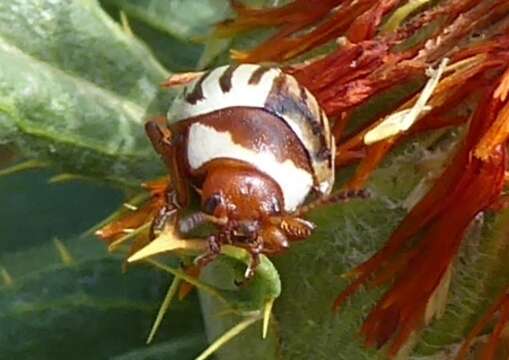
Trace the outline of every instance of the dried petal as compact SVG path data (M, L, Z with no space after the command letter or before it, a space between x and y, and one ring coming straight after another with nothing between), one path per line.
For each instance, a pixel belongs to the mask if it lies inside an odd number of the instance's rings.
M509 92L509 67L508 67L505 72L501 79L500 85L499 85L495 91L494 97L498 98L502 101L505 101Z
M321 20L325 16L335 7L345 0L296 0L282 7L259 9L247 7L238 1L231 0L232 7L238 15L235 19L226 21L217 27L217 34L221 36L227 35L260 27L269 27L281 25L291 25L296 30L303 28Z
M487 160L491 157L496 153L496 148L506 142L509 136L509 103L506 103L505 105L499 113L494 123L489 130L483 137L479 143L476 147L474 151L474 155L479 158L483 160Z
M481 356L483 360L494 360L494 353L501 336L503 330L509 322L509 295L506 288L503 293L497 301L489 308L481 319L468 334L464 342L457 355L456 360L464 360L474 340L486 326L490 320L494 318L496 313L501 310L501 314L496 327L492 333L490 339Z
M362 330L368 344L380 346L392 338L390 352L393 356L400 350L414 330L424 324L426 308L452 261L463 238L464 233L470 222L477 214L488 207L497 200L503 188L506 156L505 147L498 147L493 155L486 161L471 157L470 152L476 145L482 135L493 122L500 107L499 103L487 97L477 110L464 143L448 167L427 195L416 205L399 226L383 249L353 272L357 278L336 300L335 307L339 306L364 283L369 282L374 274L374 281L379 284L381 280L396 278L393 286L372 311L365 322ZM403 251L417 233L423 233L423 237L411 250Z
M401 0L382 0L365 12L355 20L347 31L346 35L349 40L356 43L365 40L373 38L379 25L382 21L383 17L402 2Z
M137 229L150 222L158 212L165 204L165 194L169 185L169 179L165 178L144 183L142 186L151 191L151 198L135 210L127 213L122 212L117 218L96 231L95 234L104 240L108 243L111 243L123 236L128 232Z

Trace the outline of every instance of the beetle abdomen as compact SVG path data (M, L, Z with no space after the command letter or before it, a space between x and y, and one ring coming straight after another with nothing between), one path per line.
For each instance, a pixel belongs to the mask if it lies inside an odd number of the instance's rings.
M168 118L171 122L184 120L230 108L241 107L262 109L283 121L299 140L306 152L312 173L312 186L322 194L327 194L331 191L334 180L334 143L329 127L328 119L311 93L297 83L296 79L275 68L269 68L258 65L243 64L219 67L206 73L191 85L186 87L182 93L176 98L168 113ZM197 124L195 129L190 129L191 135L210 136L214 134ZM225 147L228 134L217 139L216 143L222 142ZM206 150L196 150L204 156ZM206 142L215 142L211 138ZM237 155L243 157L248 155Z

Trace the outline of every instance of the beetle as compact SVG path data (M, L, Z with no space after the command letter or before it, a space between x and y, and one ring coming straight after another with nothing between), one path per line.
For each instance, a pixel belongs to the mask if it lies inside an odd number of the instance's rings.
M146 130L155 150L160 154L172 177L173 185L166 195L166 204L152 222L153 237L160 233L169 219L174 219L178 232L186 234L200 224L209 223L216 225L217 232L207 237L209 251L198 258L198 263L203 266L215 258L223 244L233 244L247 249L253 258L244 275L251 278L259 261L259 253L273 254L286 249L290 241L304 239L310 235L315 225L300 216L319 203L341 200L358 194L352 192L334 197L331 193L334 183L335 140L330 130L329 120L313 95L292 76L277 68L251 64L220 66L204 73L182 88L168 111L166 118L146 121ZM188 208L192 190L200 196L201 210L188 216L182 216L183 210Z

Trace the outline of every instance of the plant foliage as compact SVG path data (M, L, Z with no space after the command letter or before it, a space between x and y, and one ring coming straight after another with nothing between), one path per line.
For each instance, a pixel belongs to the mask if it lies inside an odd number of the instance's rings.
M256 30L228 39L213 38L213 25L234 16L228 1L148 0L13 0L0 2L0 153L14 153L26 167L49 167L57 176L54 180L91 180L112 184L131 195L139 190L139 183L164 174L163 166L144 135L143 122L148 116L165 113L173 97L173 90L161 90L160 85L171 73L194 70L228 61L230 48L241 49L300 30L320 17L302 17L299 27L288 27L289 19L276 17L281 31ZM1 245L17 241L14 228L31 227L43 207L19 196L35 183L42 194L38 201L58 205L54 197L76 205L74 211L92 222L105 214L104 207L113 208L119 200L115 194L86 183L50 192L30 173L0 180L0 188L14 190L8 201L17 203L12 212L29 206L30 214L19 218L3 216L2 225L11 231L1 239L0 270L0 354L10 359L110 358L119 359L192 359L206 347L206 337L211 341L240 321L238 314L225 313L224 304L206 293L199 293L204 325L202 324L197 295L173 305L152 345L146 347L145 340L171 278L165 273L145 265L129 265L127 274L121 274L121 258L109 254L96 238L77 235L85 229L63 230L59 220L69 215L70 209L52 209L47 223L54 235L70 237L65 241L55 241L49 235L43 238L24 232L19 246ZM346 273L381 248L408 212L414 199L429 189L466 131L461 125L452 130L429 132L402 141L380 164L367 182L373 197L317 210L310 217L319 226L311 238L292 246L285 254L271 259L281 278L281 293L274 304L268 339L261 339L262 322L257 322L218 351L217 359L386 359L386 352L367 347L359 333L363 320L388 287L362 288L335 313L331 310L335 297L351 283ZM449 359L471 329L509 282L509 271L505 264L509 219L507 210L482 214L472 222L452 267L448 297L434 306L440 317L413 334L400 357L415 359ZM399 105L424 82L418 77L356 106L350 115L349 133L360 127L371 114L380 114ZM201 279L226 291L232 287L228 259L210 265ZM376 13L378 25L400 2L390 1ZM340 187L350 179L355 169L346 166L337 173ZM289 54L269 46L271 60L285 60ZM348 20L354 23L368 2L360 1ZM243 297L250 291L234 293L230 300L250 305ZM362 18L353 36L364 36L374 30L362 28ZM399 11L402 18L420 9L415 4ZM400 20L392 16L385 29L396 28ZM304 58L322 53L334 46L329 43ZM314 47L309 45L290 55L299 55ZM247 1L251 5L267 5L265 1ZM109 198L106 204L93 199ZM238 60L248 55L236 52ZM12 180L24 185L16 189ZM239 29L251 28L240 22ZM258 51L249 55L258 60ZM7 154L0 161L9 162Z

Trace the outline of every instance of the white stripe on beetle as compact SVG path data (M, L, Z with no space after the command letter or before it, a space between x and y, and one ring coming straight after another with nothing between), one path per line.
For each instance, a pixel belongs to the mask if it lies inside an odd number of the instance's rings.
M273 179L280 187L283 194L285 206L285 210L290 212L295 210L304 201L311 189L313 184L313 176L305 170L297 167L289 158L283 162L278 161L272 153L268 152L256 152L246 148L234 142L230 133L226 132L220 132L213 128L199 123L193 123L190 128L188 140L187 155L190 166L193 170L197 169L209 161L218 158L230 158L246 162L252 165Z
M274 80L281 74L281 70L277 69L270 69L265 72L257 84L249 84L249 80L255 71L259 69L260 65L246 64L242 64L236 68L232 75L231 84L231 89L226 93L221 89L219 79L230 66L225 66L214 69L205 79L201 84L203 94L204 98L197 101L194 105L189 103L183 95L176 99L169 111L168 118L171 121L177 121L223 109L233 107L248 107L263 108L266 100L273 86Z

